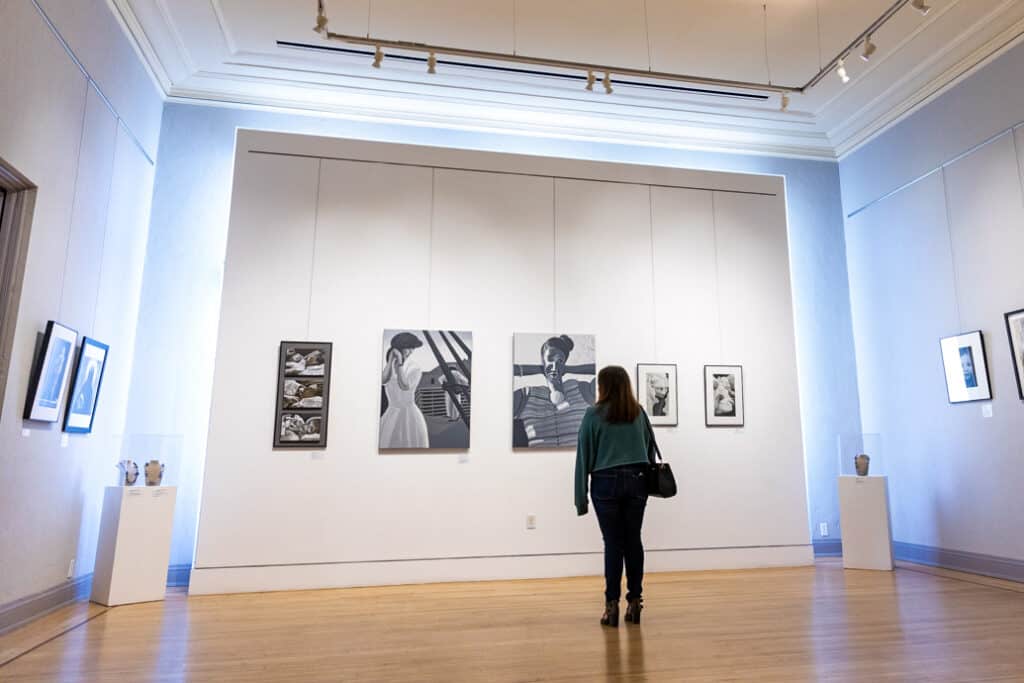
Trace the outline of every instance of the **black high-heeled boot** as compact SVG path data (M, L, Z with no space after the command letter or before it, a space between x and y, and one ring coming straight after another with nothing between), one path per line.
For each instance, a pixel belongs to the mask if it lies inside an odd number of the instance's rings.
M625 617L625 621L634 624L639 624L641 617L641 610L643 609L642 598L636 598L628 601Z
M606 603L605 611L600 622L603 626L618 627L619 623L619 605L618 601L610 601Z

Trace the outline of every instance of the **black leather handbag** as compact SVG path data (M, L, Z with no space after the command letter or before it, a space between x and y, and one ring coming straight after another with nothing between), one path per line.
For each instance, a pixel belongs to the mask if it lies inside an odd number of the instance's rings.
M669 464L664 462L659 448L657 444L653 429L645 413L645 418L649 439L648 451L647 455L649 460L647 482L648 495L663 498L669 498L675 496L677 492L676 480Z

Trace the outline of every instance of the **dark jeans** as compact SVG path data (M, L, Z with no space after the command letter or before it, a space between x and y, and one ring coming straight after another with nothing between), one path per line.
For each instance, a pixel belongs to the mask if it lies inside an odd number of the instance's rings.
M624 563L627 577L627 600L641 598L644 558L641 536L641 529L648 496L646 486L646 465L626 465L593 472L591 476L591 496L604 541L604 551L606 588L605 595L607 601L619 601L621 594L621 582Z

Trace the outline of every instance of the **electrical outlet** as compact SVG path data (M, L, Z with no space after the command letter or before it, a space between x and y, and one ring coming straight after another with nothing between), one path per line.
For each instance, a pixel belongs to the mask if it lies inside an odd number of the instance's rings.
M529 531L536 528L536 515L531 513L526 516L526 527Z
M821 522L819 525L820 537L828 537L829 535L828 522Z
M67 575L67 579L72 579L74 575L76 561L75 558L72 558L69 563Z

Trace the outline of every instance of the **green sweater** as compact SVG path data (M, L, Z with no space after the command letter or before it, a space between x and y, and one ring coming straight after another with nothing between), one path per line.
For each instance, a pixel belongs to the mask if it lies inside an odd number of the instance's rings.
M649 442L648 419L645 412L641 411L640 415L631 423L608 423L596 408L590 407L584 416L578 434L577 458L575 472L575 503L578 515L585 515L588 510L587 494L588 490L588 477L592 472L623 465L646 463Z

